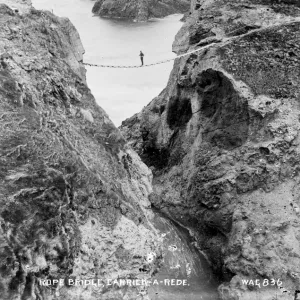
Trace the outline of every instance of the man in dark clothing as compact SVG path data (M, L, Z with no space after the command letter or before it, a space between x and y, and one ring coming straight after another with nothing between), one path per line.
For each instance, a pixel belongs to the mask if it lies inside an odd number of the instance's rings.
M145 65L144 64L144 55L142 51L140 51L140 56L139 54L141 61L141 66Z

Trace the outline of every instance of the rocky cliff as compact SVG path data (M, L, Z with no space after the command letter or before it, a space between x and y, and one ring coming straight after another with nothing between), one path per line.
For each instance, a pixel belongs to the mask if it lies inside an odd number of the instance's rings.
M57 299L73 300L78 299L147 299L147 293L142 286L134 288L120 288L108 285L106 280L149 278L155 270L160 252L160 243L151 223L148 195L151 191L151 173L131 148L125 145L125 141L103 110L98 106L85 83L85 70L82 64L83 48L77 32L68 19L59 18L48 12L35 10L28 2L4 0L0 6L0 224L0 300ZM91 286L81 281L95 279L98 285Z
M300 290L300 172L300 117L300 2L291 0L278 1L266 0L205 0L192 2L192 13L176 37L173 48L178 54L207 45L212 46L176 60L167 87L146 107L139 113L124 121L121 128L125 136L154 173L152 204L192 230L197 239L199 247L207 253L216 272L224 282L218 289L222 299L241 300L294 299L294 290ZM272 279L280 279L286 291L276 288ZM254 280L248 286L243 280Z
M139 22L146 21L150 18L161 18L171 14L180 13L185 13L189 10L190 6L190 0L116 0L97 0L93 8L93 13L104 17L115 18L119 18L130 19L135 20Z

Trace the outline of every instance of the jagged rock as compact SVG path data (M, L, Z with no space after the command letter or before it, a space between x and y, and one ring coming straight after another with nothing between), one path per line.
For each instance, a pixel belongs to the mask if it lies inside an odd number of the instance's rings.
M85 70L81 62L84 51L77 32L69 20L57 17L49 12L37 11L26 2L5 0L9 6L0 3L0 225L0 300L59 299L71 300L80 299L137 299L141 291L147 300L146 292L138 289L120 289L116 286L107 288L106 280L120 278L147 278L156 270L157 260L146 261L150 252L160 256L160 243L151 223L148 196L151 192L151 173L131 148L125 145L124 139L103 110L98 106L85 83ZM68 279L76 280L95 279L104 280L105 287L75 286L66 284ZM42 286L39 281L44 279L63 280L63 285ZM14 11L13 7L18 6L18 11ZM141 275L140 268L146 269Z
M124 0L97 0L93 8L92 12L103 17L116 18L122 18L135 20L139 22L146 21L150 18L161 18L171 14L180 13L185 13L189 10L190 6L190 0Z
M221 298L229 300L272 299L276 291L278 299L294 299L292 295L280 292L269 285L261 288L242 284L242 279L250 280L279 279L283 282L283 287L293 293L300 288L299 272L300 264L300 239L299 230L300 180L299 169L300 141L299 137L300 53L300 1L234 0L202 1L192 1L192 13L176 37L172 48L178 53L194 49L200 45L212 46L176 61L166 89L139 113L122 123L121 131L154 173L154 192L151 198L153 204L176 220L193 229L202 248L208 255L216 272L224 282L219 288Z

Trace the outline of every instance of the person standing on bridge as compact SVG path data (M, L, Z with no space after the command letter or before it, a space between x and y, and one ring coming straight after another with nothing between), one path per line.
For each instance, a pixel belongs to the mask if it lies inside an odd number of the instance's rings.
M145 65L144 64L144 55L142 51L141 50L139 55L141 60L141 66Z

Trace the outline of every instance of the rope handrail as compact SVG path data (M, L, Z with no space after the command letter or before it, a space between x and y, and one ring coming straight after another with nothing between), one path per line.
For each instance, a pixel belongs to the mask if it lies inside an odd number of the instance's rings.
M173 61L178 58L186 56L204 49L214 45L217 43L222 42L220 41L216 41L204 46L194 50L177 56L173 58L164 60L154 63L142 65L127 66L117 65L116 66L112 65L105 65L86 63L82 63L85 65L94 67L109 68L135 68L148 67ZM243 26L236 29L226 34L228 35L235 32L247 27L248 26ZM185 45L189 46L185 43L186 44L181 44L175 46L177 47Z
M148 67L165 63L176 60L178 58L180 58L211 47L221 42L224 42L224 46L227 42L230 42L251 34L257 32L281 25L286 25L295 23L300 22L300 17L299 19L295 19L289 22L286 22L282 24L275 24L256 29L250 30L249 32L236 36L229 37L222 40L219 40L206 45L196 49L169 59L164 60L149 64L141 65L104 65L87 63L83 63L83 65L94 67L107 68L120 68L124 69L131 68L139 68ZM227 33L227 35L242 29L248 26L243 26L239 28Z
M94 67L109 68L135 68L148 67L173 61L178 58L183 57L188 55L199 51L208 47L212 46L217 43L222 42L220 41L216 41L204 46L194 50L177 56L173 58L164 60L154 63L142 65L127 66L117 65L116 66L112 65L105 65L86 63L82 63L85 65ZM240 30L247 27L248 26L242 26L237 29L231 31L227 33L227 35L231 34ZM183 46L189 46L185 43L183 44L174 45L177 47Z
M129 66L123 65L105 65L86 63L82 63L85 65L93 67L108 68L124 68L122 69L131 68L137 68L148 67L165 63L176 60L178 58L184 57L194 53L205 49L211 47L216 44L222 42L221 39L220 41L216 41L209 44L196 49L180 55L178 55L170 59L168 59L149 64L141 65L127 65ZM234 37L228 38L231 40L236 39L242 36L258 31L258 29L255 29L245 34ZM238 31L237 30L237 29L227 33L228 34ZM239 30L243 28L247 26L244 26L238 29ZM226 41L226 38L225 40L222 41Z
M202 47L177 56L170 59L168 59L149 64L141 65L127 65L129 66L123 65L103 65L87 63L83 63L84 65L96 67L109 68L137 68L148 67L173 61L178 58L186 56L204 49L217 43L212 43L208 45Z

